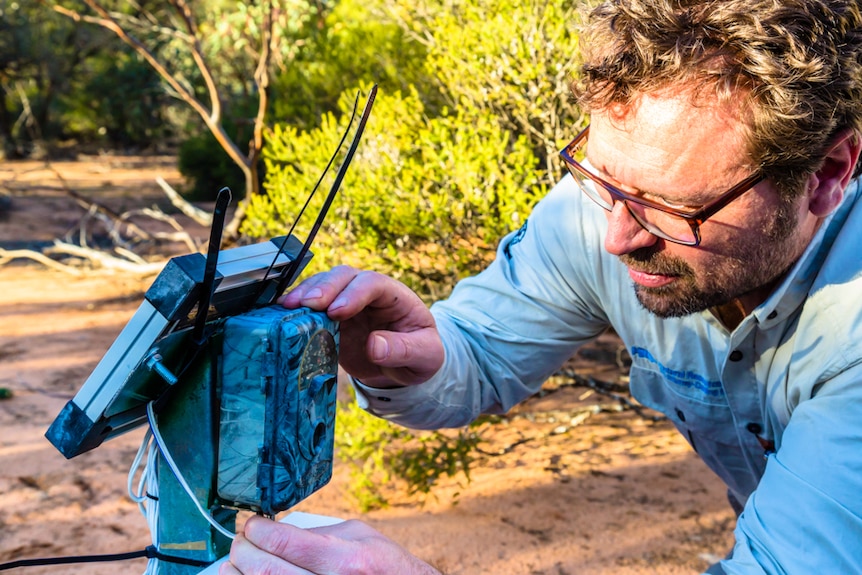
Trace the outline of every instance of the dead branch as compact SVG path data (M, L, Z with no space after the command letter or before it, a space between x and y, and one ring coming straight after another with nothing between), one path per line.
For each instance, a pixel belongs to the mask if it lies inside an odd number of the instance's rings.
M73 256L89 263L92 267L144 277L156 274L161 271L164 266L164 261L148 262L133 252L118 246L114 250L119 257L91 248L55 240L53 246L41 252L27 249L11 250L0 248L0 267L17 259L29 259L37 262L51 269L77 276L83 275L86 271L81 264L73 265L53 259L50 255Z
M123 217L128 218L139 214L150 218L154 220L161 221L171 226L176 231L172 233L158 232L152 234L154 239L163 241L184 243L188 247L189 251L194 252L200 251L200 246L195 242L191 236L176 220L176 219L157 208L143 208L138 210L132 210L124 213Z
M24 249L16 250L7 250L0 247L0 267L16 259L30 259L42 264L49 268L76 276L80 276L84 273L81 269L58 262L37 251Z
M531 441L551 435L558 435L566 433L571 429L582 424L594 415L605 412L620 412L627 409L620 404L596 404L572 410L555 410L509 416L505 419L511 421L522 419L526 419L532 422L543 423L557 423L553 430L547 433L523 437L503 447L491 451L485 450L477 446L476 451L491 457L504 455L511 452L517 447Z
M125 257L121 258L90 248L83 247L55 240L53 247L45 249L45 254L69 255L81 258L101 268L114 271L119 271L140 276L146 276L158 273L164 266L164 262L148 262L127 250L118 248L116 252Z
M77 226L78 246L68 241L74 229L67 234L66 241L56 240L52 247L40 251L23 249L19 250L0 249L0 267L16 259L30 259L52 269L79 276L83 273L84 263L69 263L61 261L63 256L71 256L87 262L92 267L125 273L138 276L148 276L160 272L165 262L148 262L128 248L139 242L152 242L159 241L182 242L193 252L199 251L199 247L192 238L174 218L157 208L146 208L119 213L108 207L86 197L72 188L62 174L51 164L47 162L46 167L52 171L65 194L71 197L87 211ZM93 219L100 221L106 229L114 245L113 254L88 246L88 222ZM166 223L175 230L171 233L157 232L152 234L129 220L136 215L141 215ZM132 245L122 236L123 231L134 238ZM177 201L173 201L174 205L183 205L177 193ZM171 187L165 182L163 189ZM186 203L186 209L193 207Z
M182 242L186 244L190 251L199 251L199 245L194 241L189 233L171 216L156 208L144 208L139 210L141 214L149 217L155 220L162 221L174 228L175 232L171 234L165 233L157 233L153 236L162 240ZM128 212L128 215L133 215L135 212Z
M116 252L126 259L113 256L90 248L78 246L55 240L54 246L46 249L44 253L33 250L7 250L0 248L0 267L16 259L30 259L55 270L77 276L83 275L86 271L80 266L65 264L49 257L45 254L69 255L80 258L99 268L143 277L156 274L164 267L164 262L148 262L129 251L118 247Z
M79 245L88 247L88 233L87 226L89 219L94 219L101 222L107 231L109 236L114 244L118 246L125 246L130 244L122 236L120 228L120 222L99 211L97 206L90 206L84 217L82 217L77 226ZM66 235L67 240L71 236L72 232L71 230ZM122 219L122 214L118 216Z
M47 166L54 174L61 184L64 193L75 199L78 204L92 213L97 213L102 215L116 223L122 224L126 226L129 233L144 241L151 241L153 236L133 223L123 219L122 215L105 206L82 195L70 187L65 179L53 165L48 162Z
M88 211L88 215L102 219L112 239L118 246L125 243L119 234L120 227L125 226L127 231L141 241L152 241L157 240L183 243L192 251L198 251L199 247L190 236L174 218L156 208L148 208L118 213L112 209L82 195L73 189L55 167L48 162L47 166L61 183L62 190ZM212 216L185 201L163 178L157 176L156 180L173 205L197 222L207 226L211 222ZM155 220L164 222L174 228L175 233L150 233L129 220L136 214L141 214ZM81 224L81 245L86 247L84 224Z
M209 227L212 223L212 214L198 208L187 201L163 178L159 176L156 181L173 205L183 213L197 223Z

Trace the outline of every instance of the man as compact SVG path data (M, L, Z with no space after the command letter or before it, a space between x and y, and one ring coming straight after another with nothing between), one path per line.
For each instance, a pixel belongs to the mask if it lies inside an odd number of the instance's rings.
M354 376L361 401L373 413L416 427L463 426L482 412L503 412L535 391L580 345L613 326L632 354L631 392L640 402L666 414L710 467L727 483L730 502L739 512L733 551L709 573L862 573L862 200L855 176L862 129L862 16L855 0L611 0L593 11L585 38L586 53L576 93L592 122L562 153L571 173L534 210L526 226L502 241L495 262L479 276L460 282L449 299L428 309L406 287L380 275L341 267L311 278L283 298L284 306L323 309L342 323L342 366ZM255 519L235 543L224 573L436 573L432 569L365 525L353 522L319 532L306 532Z

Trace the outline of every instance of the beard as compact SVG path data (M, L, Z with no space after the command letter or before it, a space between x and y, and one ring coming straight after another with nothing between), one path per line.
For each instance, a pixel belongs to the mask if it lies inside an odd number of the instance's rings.
M682 317L727 304L744 295L774 283L786 273L800 255L801 249L793 233L797 227L792 202L787 201L782 203L775 213L752 238L741 238L735 246L726 246L726 252L701 261L697 271L685 259L664 253L661 247L663 242L619 256L620 261L628 267L647 273L677 277L675 281L661 287L648 287L635 283L634 287L637 298L643 307L661 318Z
M661 318L680 317L701 312L712 307L723 305L733 300L736 295L729 285L720 279L730 274L714 269L697 275L689 264L680 258L668 256L651 248L643 248L634 252L620 256L620 260L627 266L649 273L677 277L672 283L658 287L648 287L635 283L634 288L637 299L644 308Z

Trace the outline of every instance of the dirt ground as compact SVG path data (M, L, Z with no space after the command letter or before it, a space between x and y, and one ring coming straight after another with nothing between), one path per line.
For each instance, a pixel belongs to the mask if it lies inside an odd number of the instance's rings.
M468 483L462 477L442 482L430 498L417 499L390 488L390 507L362 515L347 494L348 474L345 466L337 463L332 482L296 508L307 512L365 520L450 575L606 575L698 573L731 547L734 521L720 482L700 461L669 423L630 411L597 413L580 422L571 419L591 405L616 405L613 399L558 379L548 383L547 392L527 401L501 422L482 428L482 452ZM136 551L150 544L147 524L125 493L128 470L144 431L138 430L108 442L93 451L67 461L44 438L45 431L65 403L73 396L135 309L152 278L95 270L76 277L24 259L0 265L0 388L12 393L0 402L0 562L29 558ZM117 211L166 202L153 179L159 175L176 184L181 182L170 158L136 158L104 156L47 165L38 162L0 163L0 249L42 248L66 233L74 235L88 212L62 190L64 185ZM618 382L617 340L609 334L573 359L577 373ZM123 562L19 569L20 573L118 575L142 573L146 563L141 559ZM206 231L181 219L201 241Z

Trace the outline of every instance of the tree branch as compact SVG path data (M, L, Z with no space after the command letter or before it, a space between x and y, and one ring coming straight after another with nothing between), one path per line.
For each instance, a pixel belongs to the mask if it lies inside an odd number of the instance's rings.
M122 259L100 251L55 240L53 248L45 249L46 253L53 254L69 255L82 258L101 268L144 276L152 275L159 272L165 266L164 262L147 262L134 255L135 262L127 259ZM123 250L119 253L130 254Z
M60 182L65 193L76 200L79 204L86 209L94 211L103 215L116 223L127 226L128 232L136 236L141 240L146 241L152 240L152 236L147 232L135 224L127 221L119 214L106 206L85 197L70 187L64 177L49 162L48 167Z
M190 48L192 56L201 74L210 97L211 108L210 121L214 124L218 124L221 119L221 109L222 105L217 86L211 71L203 55L198 34L198 30L191 10L184 0L171 0L170 2L174 7L180 16L185 25L190 37Z
M159 176L156 181L174 206L197 223L206 226L210 226L212 222L212 214L209 213L196 207L181 197L179 193L171 187L166 180Z
M52 269L77 276L83 275L83 271L75 267L60 263L46 256L40 252L25 249L17 250L7 250L0 247L0 267L16 259L30 259L42 264Z

